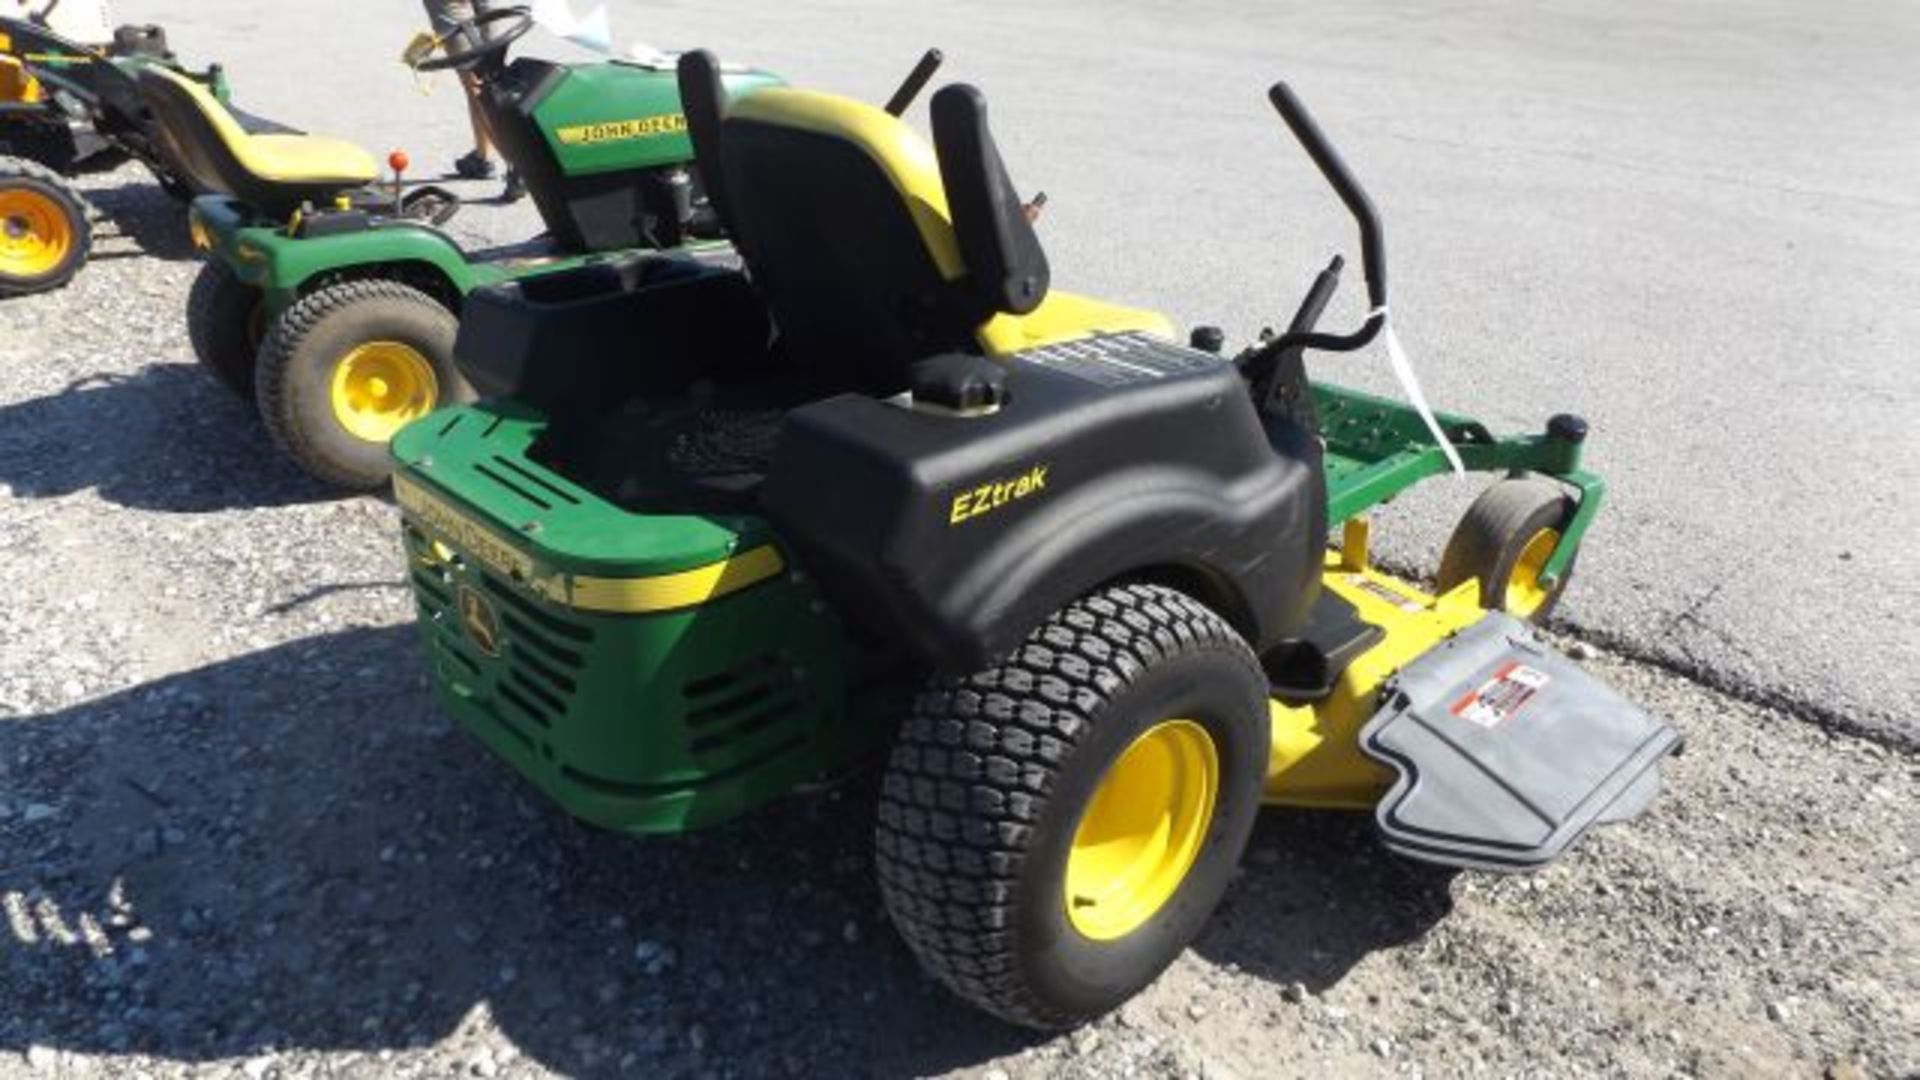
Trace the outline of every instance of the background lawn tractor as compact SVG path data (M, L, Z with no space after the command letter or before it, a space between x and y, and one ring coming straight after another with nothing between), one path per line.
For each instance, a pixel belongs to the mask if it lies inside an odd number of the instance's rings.
M1551 862L1592 825L1632 817L1649 804L1676 734L1557 656L1525 626L1560 595L1603 486L1580 466L1585 425L1560 417L1542 434L1498 438L1464 416L1437 418L1468 470L1499 475L1457 529L1432 594L1370 566L1365 511L1447 467L1447 447L1411 408L1305 378L1304 349L1354 350L1383 330L1386 287L1381 229L1366 196L1284 86L1272 95L1288 124L1360 221L1372 318L1349 336L1314 329L1339 275L1338 261L1318 278L1288 332L1233 359L1174 343L1165 318L1051 290L1047 260L997 151L978 90L950 85L933 98L933 147L880 108L781 87L727 99L711 56L682 60L682 93L708 189L750 272L665 260L604 265L486 290L469 299L457 356L485 402L440 411L393 442L412 584L442 701L466 728L571 813L606 828L655 835L709 826L885 752L876 841L880 886L895 924L926 967L967 1000L1008 1020L1049 1029L1110 1010L1157 976L1197 934L1229 882L1261 803L1370 810L1389 849L1436 864L1518 872Z
M229 92L217 65L200 74L187 72L168 49L165 32L152 26L92 30L84 42L67 35L107 23L103 7L64 0L50 14L40 9L18 16L0 3L0 297L48 291L65 285L86 264L93 245L89 204L69 179L81 173L114 167L129 158L141 161L165 190L183 200L198 192L189 180L175 171L155 142L153 127L136 84L141 72L157 66L198 84L223 101Z
M255 399L276 442L311 475L344 489L367 490L384 484L390 472L386 443L398 429L445 402L469 400L471 394L451 358L458 314L469 290L579 265L618 252L708 247L727 253L695 173L672 70L623 60L567 65L531 58L506 60L511 47L535 25L526 7L484 13L445 39L417 42L407 53L419 71L470 71L496 143L527 184L548 232L538 241L472 252L404 206L384 207L343 197L374 178L375 164L360 152L280 158L224 120L216 101L186 81L155 74L145 85L154 108L181 137L185 155L219 178L228 195L203 197L192 207L192 233L209 261L189 299L188 316L197 355L225 384ZM737 90L772 84L773 76L743 69L726 77Z

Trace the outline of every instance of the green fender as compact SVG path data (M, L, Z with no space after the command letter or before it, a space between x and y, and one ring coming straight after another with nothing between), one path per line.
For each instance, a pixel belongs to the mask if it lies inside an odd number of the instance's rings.
M578 265L583 258L543 260L534 265L524 261L475 262L449 237L430 226L395 222L377 228L320 237L294 237L284 227L259 223L241 202L222 196L204 196L193 202L191 225L195 244L205 258L227 265L239 280L263 290L269 316L276 316L294 303L318 279L333 276L366 277L431 277L443 283L446 296L462 296L474 289L537 271L546 272Z

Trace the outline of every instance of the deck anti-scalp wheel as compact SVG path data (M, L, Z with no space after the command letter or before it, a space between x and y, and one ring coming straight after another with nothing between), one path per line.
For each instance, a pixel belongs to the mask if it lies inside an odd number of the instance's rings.
M1542 583L1541 574L1560 542L1576 508L1574 501L1561 487L1540 479L1510 478L1495 482L1476 499L1448 542L1437 577L1442 592L1475 578L1479 580L1483 607L1535 622L1544 620L1557 604L1572 575L1572 563L1551 587Z
M1115 1008L1156 978L1190 944L1217 903L1246 844L1257 808L1268 747L1267 683L1256 658L1230 626L1198 601L1165 587L1130 585L1104 589L1058 612L999 665L962 679L938 679L920 695L886 771L877 834L879 876L891 918L925 967L965 999L1009 1021L1039 1028L1069 1027Z
M197 359L222 384L250 401L254 395L258 348L266 331L265 307L261 290L239 280L225 264L210 262L205 264L190 289L187 305L189 337Z
M400 429L443 404L472 400L472 391L454 368L453 347L458 325L455 316L430 295L394 280L362 280L328 286L304 297L276 320L262 344L256 371L256 396L264 419L276 442L307 472L326 483L348 490L373 490L386 482L391 471L386 445Z
M0 158L0 296L15 296L50 291L66 285L85 264L91 251L91 229L87 203L78 190L58 174L36 163L13 158Z

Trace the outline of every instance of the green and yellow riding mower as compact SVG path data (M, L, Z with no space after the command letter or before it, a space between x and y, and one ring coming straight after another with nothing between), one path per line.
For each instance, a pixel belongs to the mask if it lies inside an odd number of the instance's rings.
M1527 627L1560 596L1604 487L1581 463L1586 425L1562 416L1538 434L1497 437L1469 418L1440 414L1433 433L1415 408L1305 378L1303 351L1357 349L1384 328L1383 234L1367 197L1289 91L1272 94L1288 124L1359 219L1373 317L1349 336L1315 329L1340 267L1322 273L1289 330L1229 360L1212 332L1178 345L1165 317L1060 293L971 86L948 86L932 99L933 145L880 108L785 87L728 97L710 55L681 61L681 90L699 163L746 270L663 260L610 263L482 290L469 298L455 355L483 400L442 410L402 431L392 445L411 581L440 697L464 727L572 815L612 831L669 835L724 822L810 782L884 760L875 843L880 886L896 926L926 968L971 1003L1020 1025L1068 1027L1113 1008L1154 979L1193 939L1227 887L1261 803L1371 811L1385 846L1418 861L1501 872L1547 864L1594 825L1634 816L1650 803L1676 734L1560 657ZM1365 512L1447 467L1449 444L1470 471L1498 476L1458 527L1431 592L1371 564Z
M123 26L114 31L111 42L96 44L73 41L39 19L0 17L0 297L46 292L65 286L86 265L92 250L92 211L72 177L116 166L131 157L145 165L165 191L183 200L199 193L189 178L175 171L155 142L153 124L136 87L140 72L157 67L192 82L223 101L230 95L225 77L217 64L204 72L188 72L169 49L164 30L151 26Z
M365 490L384 485L390 470L386 444L397 430L443 403L471 399L451 356L458 315L471 289L604 260L613 252L676 251L731 256L695 174L672 69L619 60L571 65L524 57L508 62L508 51L535 25L528 8L483 13L446 37L410 46L408 60L420 71L458 70L471 75L495 142L526 183L548 232L533 242L470 252L399 197L390 206L353 195L377 177L374 159L347 144L262 144L226 121L213 98L185 81L155 74L142 85L186 155L228 193L195 201L191 232L208 262L189 299L188 316L197 355L227 386L254 399L277 443L311 475L344 489ZM729 85L742 91L778 81L764 72L740 70L727 74Z

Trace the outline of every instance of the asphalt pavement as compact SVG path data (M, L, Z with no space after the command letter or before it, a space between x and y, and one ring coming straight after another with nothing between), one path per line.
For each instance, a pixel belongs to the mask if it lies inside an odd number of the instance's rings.
M1706 4L1275 3L1131 0L646 3L611 4L617 39L673 48L701 46L779 71L795 82L879 100L930 44L947 51L946 78L981 85L1017 181L1051 196L1042 230L1061 286L1163 309L1184 325L1218 323L1237 341L1285 317L1326 256L1351 242L1351 227L1266 104L1264 90L1280 77L1295 84L1371 189L1386 216L1394 316L1435 402L1507 430L1535 428L1554 412L1579 412L1594 424L1591 459L1614 489L1562 615L1580 632L1737 694L1913 746L1920 689L1920 434L1920 381L1911 358L1920 330L1920 11L1908 0L1813 5L1767 0ZM126 0L121 18L164 22L189 61L223 61L249 110L441 166L465 148L466 124L449 78L427 96L395 59L421 14L409 0L323 4ZM1403 565L1429 566L1472 488L1441 483L1387 514L1384 548ZM1383 355L1320 359L1320 376L1391 391ZM525 209L464 215L461 228L507 240L537 228ZM579 57L580 51L536 34L525 52ZM1357 319L1361 298L1350 288L1331 320Z

